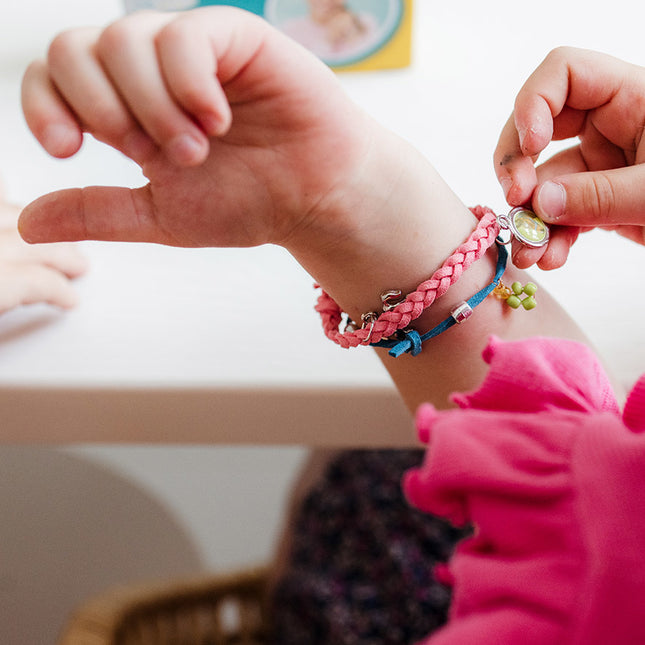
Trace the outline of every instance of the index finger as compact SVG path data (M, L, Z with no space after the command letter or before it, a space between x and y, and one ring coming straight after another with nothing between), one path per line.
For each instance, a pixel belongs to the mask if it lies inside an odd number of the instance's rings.
M573 137L579 134L584 125L587 111L601 107L614 99L621 89L625 77L632 66L612 57L592 51L565 47L552 50L522 86L516 98L514 110L502 131L494 155L495 171L508 201L512 206L527 203L537 184L533 163L552 140ZM615 119L610 114L606 120L614 138L620 134L615 131Z
M533 158L525 156L522 150L513 112L506 122L493 155L495 172L504 192L507 202L513 206L520 206L528 203L537 184L537 177Z
M516 128L523 153L528 156L540 153L552 139L560 116L566 123L563 132L558 133L557 138L576 136L583 123L581 112L597 109L613 100L622 87L630 65L610 56L593 51L566 47L560 47L550 52L542 63L529 77L516 97L514 115ZM575 112L567 111L564 107L570 108Z

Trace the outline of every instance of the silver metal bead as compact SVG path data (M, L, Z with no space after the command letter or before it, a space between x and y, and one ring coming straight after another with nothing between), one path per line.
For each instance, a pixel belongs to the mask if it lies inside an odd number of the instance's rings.
M466 302L462 300L450 313L450 314L456 322L460 324L469 318L473 314L473 310L470 305Z

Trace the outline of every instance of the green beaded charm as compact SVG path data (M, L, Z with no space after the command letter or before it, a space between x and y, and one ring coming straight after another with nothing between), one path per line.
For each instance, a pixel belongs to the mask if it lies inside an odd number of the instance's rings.
M518 281L512 283L510 288L500 282L493 293L497 297L505 301L512 309L517 309L521 306L528 311L535 308L538 303L534 297L537 291L537 285L531 282L523 285Z
M530 282L524 286L523 291L525 294L531 297L534 296L537 291L537 287L534 283Z
M530 296L531 297L524 298L521 303L525 310L530 310L536 307L537 303L534 297Z
M516 309L520 306L522 301L520 299L517 295L511 295L506 301L506 302L511 308Z

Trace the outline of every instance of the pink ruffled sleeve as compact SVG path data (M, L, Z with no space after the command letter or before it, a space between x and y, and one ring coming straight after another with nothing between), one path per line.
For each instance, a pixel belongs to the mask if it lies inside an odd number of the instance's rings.
M506 343L493 337L483 356L491 368L482 386L475 392L453 396L460 409L438 412L430 405L420 407L417 417L419 435L429 446L423 466L406 474L403 487L410 502L422 510L445 517L457 524L472 523L476 533L459 545L449 566L455 586L449 625L426 641L433 645L562 643L571 644L645 643L645 623L640 616L645 592L645 481L645 437L639 433L645 428L645 378L634 388L622 418L608 379L591 350L573 341L539 338Z

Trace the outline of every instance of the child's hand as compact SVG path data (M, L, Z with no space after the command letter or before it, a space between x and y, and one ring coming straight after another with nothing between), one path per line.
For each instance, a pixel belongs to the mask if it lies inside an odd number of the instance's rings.
M266 243L283 244L340 224L344 212L340 204L361 171L371 142L369 120L345 96L332 72L311 54L253 14L226 7L212 7L179 14L138 13L114 23L103 31L83 28L61 34L52 43L47 62L32 63L23 82L23 107L30 129L50 154L65 158L79 151L84 131L126 154L141 166L150 184L139 189L97 187L62 191L41 198L26 208L19 223L22 235L30 242L87 239L144 241L183 246L251 246Z
M645 243L645 166L645 144L642 137L645 120L645 69L596 52L567 48L553 50L526 82L516 98L515 109L502 133L494 156L496 173L511 206L531 202L535 212L546 221L559 226L552 228L552 240L546 249L523 249L514 256L515 263L523 269L535 262L543 269L557 268L563 264L581 228L598 226L612 229L641 244ZM551 140L572 138L579 138L579 144L559 153L535 169L534 162Z
M45 302L64 309L73 307L76 302L76 296L70 280L83 274L86 269L86 262L76 247L68 244L51 244L32 246L26 244L17 233L16 225L19 209L0 201L0 314L22 305Z

